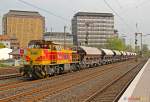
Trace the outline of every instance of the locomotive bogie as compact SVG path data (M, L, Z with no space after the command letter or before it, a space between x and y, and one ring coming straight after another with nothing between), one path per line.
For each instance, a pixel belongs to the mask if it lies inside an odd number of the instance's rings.
M74 71L79 70L79 64L77 63L70 63L72 64L68 64L52 65L32 65L34 66L28 65L23 66L25 67L20 68L20 73L26 77L34 79L39 79L44 78L48 76L51 76L60 74L68 72L70 72Z

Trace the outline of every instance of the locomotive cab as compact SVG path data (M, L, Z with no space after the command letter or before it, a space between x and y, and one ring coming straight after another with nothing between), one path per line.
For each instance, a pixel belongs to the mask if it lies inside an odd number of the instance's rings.
M75 60L75 54L73 54L73 52L69 47L65 47L59 44L54 44L54 43L50 41L38 40L34 40L29 43L29 46L26 50L23 57L24 57L25 62L24 67L20 70L22 71L24 76L31 77L35 79L43 78L49 76L57 74L60 74L66 71L72 70L71 69L70 67L75 64L78 63L78 58L77 56Z

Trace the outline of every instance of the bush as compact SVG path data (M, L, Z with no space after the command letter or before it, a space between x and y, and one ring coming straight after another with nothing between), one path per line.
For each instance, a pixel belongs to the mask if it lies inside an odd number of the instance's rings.
M0 67L8 67L10 66L0 63Z

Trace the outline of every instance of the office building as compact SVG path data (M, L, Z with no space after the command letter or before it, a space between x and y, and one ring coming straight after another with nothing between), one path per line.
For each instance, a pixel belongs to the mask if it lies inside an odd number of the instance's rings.
M53 41L55 43L64 45L64 42L66 46L72 46L73 44L73 35L69 33L65 33L64 35L64 32L46 32L44 35L44 40L49 41Z
M72 20L72 34L74 35L73 42L76 45L83 45L97 47L105 47L105 46L107 43L107 39L111 38L112 37L117 36L114 33L114 15L111 13L100 13L84 12L79 12L75 14Z

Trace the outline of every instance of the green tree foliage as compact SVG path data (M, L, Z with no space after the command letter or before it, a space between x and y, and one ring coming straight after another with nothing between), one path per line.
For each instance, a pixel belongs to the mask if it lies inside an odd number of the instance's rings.
M147 44L143 44L142 51L144 56L150 56L150 51Z
M5 48L5 45L2 43L0 43L0 48Z
M135 50L135 51L139 56L140 54L141 49L140 46L137 46Z
M134 52L134 50L131 45L126 45L126 49L125 50L130 52Z
M143 52L148 52L149 51L148 46L147 44L143 44L143 50L142 48Z
M115 38L108 39L107 42L108 43L107 46L108 49L119 50L125 50L126 48L125 44L120 38L114 37Z

